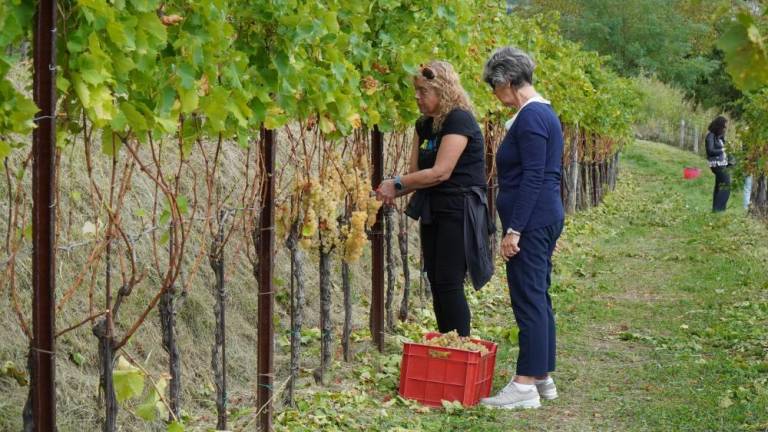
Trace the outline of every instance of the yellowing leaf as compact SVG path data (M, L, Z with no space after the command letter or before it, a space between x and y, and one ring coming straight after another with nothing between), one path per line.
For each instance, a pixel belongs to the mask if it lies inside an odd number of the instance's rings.
M87 85L80 79L78 75L75 75L74 82L74 88L77 95L81 102L86 108L90 106L90 91Z
M266 116L264 120L264 127L268 129L275 129L283 125L287 120L284 111L278 106L272 106L266 110Z
M762 45L762 38L758 29L755 25L750 25L747 30L747 33L749 40L757 45Z
M356 113L349 115L347 119L347 120L352 126L352 127L356 129L361 127L362 123L360 115Z
M327 134L336 131L336 127L335 125L331 120L324 116L321 116L319 122L320 128L323 133Z
M91 119L99 126L104 126L108 121L112 119L115 111L113 100L113 96L110 91L106 86L101 86L92 90L90 98L92 111L95 116Z
M179 15L174 14L172 15L165 15L161 17L161 21L163 25L168 26L176 25L185 19L183 17Z

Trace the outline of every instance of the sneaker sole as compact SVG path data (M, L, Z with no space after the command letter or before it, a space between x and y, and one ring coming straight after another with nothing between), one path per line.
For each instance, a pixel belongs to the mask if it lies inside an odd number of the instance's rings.
M516 403L498 406L498 408L509 409L533 409L540 408L541 406L540 400L528 400L522 401Z
M552 392L554 393L546 393L540 394L540 396L542 399L549 400L554 400L558 398L558 396L557 392Z

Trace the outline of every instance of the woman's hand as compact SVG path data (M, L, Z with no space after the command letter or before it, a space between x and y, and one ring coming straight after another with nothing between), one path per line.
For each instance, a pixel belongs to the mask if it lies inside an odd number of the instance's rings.
M504 236L501 242L500 249L500 253L505 262L516 255L520 250L519 245L520 235L513 233L511 233Z
M385 180L377 187L376 192L376 196L377 200L382 201L386 205L394 205L394 202L397 195L397 189L396 191L394 180Z

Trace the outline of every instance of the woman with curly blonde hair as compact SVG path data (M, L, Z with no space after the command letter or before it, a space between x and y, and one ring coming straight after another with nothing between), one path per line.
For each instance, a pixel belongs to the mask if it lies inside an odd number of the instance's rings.
M433 296L433 304L439 331L443 333L455 330L463 337L470 334L470 312L464 292L464 282L468 272L476 290L488 282L494 270L488 236L493 228L488 212L486 193L485 153L482 133L472 111L472 106L457 74L448 62L433 61L421 68L414 80L416 101L422 116L417 122L410 162L410 173L383 181L377 190L378 198L391 206L395 197L416 191L405 212L415 219L420 219L422 249L425 268Z

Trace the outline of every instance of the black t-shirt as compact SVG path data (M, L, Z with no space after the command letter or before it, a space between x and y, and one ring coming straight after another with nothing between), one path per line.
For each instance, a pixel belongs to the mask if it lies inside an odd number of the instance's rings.
M468 137L468 142L455 167L449 179L442 183L433 187L434 190L465 187L480 186L486 186L485 171L485 153L483 137L477 122L472 114L461 109L455 109L447 115L440 130L436 133L432 131L433 117L422 117L417 121L416 126L420 144L418 165L419 169L433 168L442 137L451 134L462 135Z
M433 167L436 160L436 156L443 136L452 134L462 135L468 137L468 144L460 156L454 169L449 179L428 189L438 193L432 194L431 205L433 211L442 211L459 210L463 208L463 196L454 194L446 195L438 194L441 190L478 186L486 187L485 168L485 151L482 133L477 122L471 113L461 109L454 109L446 117L440 130L436 133L432 131L433 117L422 117L415 123L420 145L419 149L418 168L425 169Z

